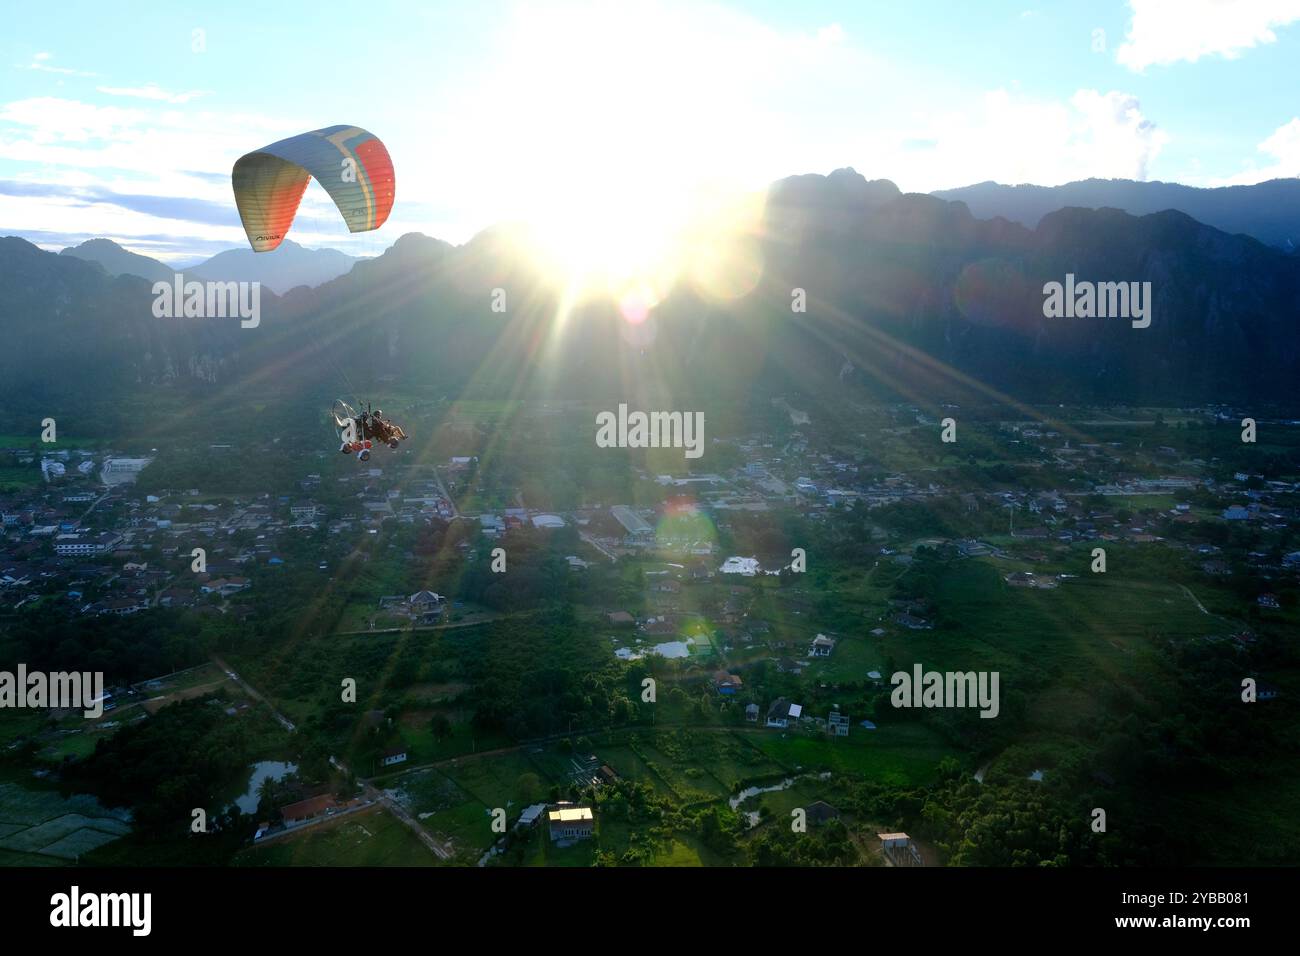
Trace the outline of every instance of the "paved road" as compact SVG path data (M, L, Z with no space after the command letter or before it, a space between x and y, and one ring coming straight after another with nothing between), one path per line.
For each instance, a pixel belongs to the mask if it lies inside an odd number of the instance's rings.
M478 626L515 617L522 617L536 615L536 610L492 617L485 617L471 621L462 622L453 624L433 625L417 625L409 627L398 627L341 631L332 632L337 635L365 635L391 633L403 633L413 631L430 631L461 628Z
M593 547L609 558L612 563L617 563L617 556L598 543L593 537L586 533L580 533L580 539Z
M78 519L74 526L74 529L79 529L81 525L95 509L96 507L112 494L112 490L106 492L93 502L92 502L88 508Z
M380 803L398 819L410 828L425 845L440 858L446 860L451 859L452 855L448 850L437 842L433 837L400 803L366 781L363 785L365 796Z
M318 817L299 825L272 833L253 843L254 846L261 846L296 835L320 825L336 821L346 816L368 810L378 809L378 804L371 802L348 808L335 814Z
M1193 602L1202 614L1209 615L1208 611L1189 589L1184 585L1179 585L1183 591Z
M450 496L441 476L436 467L434 470L434 477L440 492L444 498L450 504L452 511L452 518L454 519L461 516L454 499Z
M258 691L251 685L238 676L229 678L235 683L241 687L251 698L266 705L271 711L276 720L290 732L295 732L296 728L295 724L277 710L270 700ZM236 674L232 668L222 659L213 653L210 659L228 675Z

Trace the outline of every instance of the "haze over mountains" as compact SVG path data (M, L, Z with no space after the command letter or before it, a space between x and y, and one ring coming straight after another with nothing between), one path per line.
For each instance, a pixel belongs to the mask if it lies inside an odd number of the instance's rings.
M331 397L353 386L367 390L425 387L453 396L622 400L648 407L695 408L780 394L800 396L815 413L858 395L889 396L931 407L947 401L1171 402L1292 401L1300 364L1300 259L1244 235L1232 235L1171 210L1137 217L1116 209L1065 208L1045 214L1034 229L1003 219L978 220L964 203L900 191L891 183L839 169L828 176L796 176L773 184L760 229L735 244L763 268L757 286L734 300L708 296L684 281L639 325L628 324L607 301L581 303L557 323L563 289L539 270L512 228L489 229L459 248L419 234L402 235L384 254L314 288L262 294L260 327L242 330L237 319L157 319L152 312L151 281L66 255L46 253L20 238L0 239L0 321L17 348L0 353L0 390L49 405L89 397L99 404L177 389L199 401L266 395ZM1044 318L1042 286L1071 273L1083 281L1152 282L1152 326L1135 330L1125 318ZM791 312L794 288L807 291L807 313ZM494 288L508 292L507 312L490 309ZM256 258L273 264L282 251Z
M176 270L157 260L129 252L110 240L100 238L61 250L61 254L99 263L110 276L125 274L139 276L153 281L171 279L176 271L182 272L187 278L205 281L257 281L271 291L282 294L298 286L318 286L348 272L359 259L334 249L309 249L286 238L273 258L244 248L223 251L200 263Z
M172 269L158 260L128 251L111 240L104 238L96 238L62 250L59 255L70 256L87 261L96 262L111 276L124 274L137 276L154 281L171 279L174 273Z
M977 218L985 219L999 216L1034 229L1046 214L1065 207L1114 208L1139 216L1172 209L1180 211L1203 223L1229 233L1249 235L1267 244L1292 251L1300 246L1300 178L1289 178L1248 185L1200 189L1175 183L1092 179L1051 187L1031 185L1007 185L985 182L960 188L932 192L938 198L965 202Z

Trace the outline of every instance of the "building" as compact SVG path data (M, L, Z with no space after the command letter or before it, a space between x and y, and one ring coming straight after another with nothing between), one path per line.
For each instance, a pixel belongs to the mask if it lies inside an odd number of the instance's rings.
M808 654L809 657L829 657L834 649L836 642L832 639L824 635L819 633L812 642Z
M755 576L759 571L759 563L757 559L752 557L738 557L734 556L726 559L719 569L722 574L739 574L743 576Z
M429 590L422 590L411 595L408 599L408 604L413 611L424 612L445 604L445 597Z
M804 808L806 821L818 826L840 818L840 811L824 801L818 800Z
M801 705L793 703L784 698L778 698L769 708L766 720L766 727L786 729L792 722L796 722L802 714L802 709Z
M251 583L248 579L241 577L231 577L212 580L200 585L200 591L205 594L217 593L224 597L240 592L251 587Z
M734 675L724 670L714 672L713 683L715 688L720 695L733 696L743 688L743 681L738 675Z
M403 746L385 751L381 756L380 761L380 766L387 767L402 763L407 760L407 751Z
M849 736L850 720L849 716L838 711L832 711L827 718L827 734L833 736Z
M591 807L562 802L548 810L547 816L550 839L557 844L566 845L581 840L591 838L594 834L594 814Z
M111 551L123 540L121 535L108 532L103 532L96 536L72 534L59 535L54 542L55 553L61 557L71 557L103 554Z
M933 624L926 619L918 617L907 612L901 612L895 618L896 623L909 629L918 630L932 629Z
M542 803L527 806L521 813L519 818L515 824L515 829L519 829L534 826L546 810L546 804Z
M745 720L752 723L756 723L761 710L758 705L754 703L749 703L745 709Z
M151 463L153 458L124 458L108 459L104 461L101 471L101 479L105 485L110 486L134 482L141 471Z
M439 618L444 613L446 602L445 597L429 590L422 590L410 596L406 602L409 615L414 620L420 623L429 623Z
M333 811L338 807L333 795L326 794L307 799L281 808L281 815L286 825L292 825L299 824L324 815Z
M85 610L89 612L99 614L110 614L118 616L127 616L149 608L149 601L147 597L127 597L101 601L91 605Z
M880 833L876 836L882 841L882 849L887 860L894 866L922 866L923 862L918 850L912 842L908 834L900 832L894 833Z
M619 505L611 508L611 514L614 518L623 528L625 532L624 543L629 546L646 545L653 543L654 537L654 530L652 526L628 506Z

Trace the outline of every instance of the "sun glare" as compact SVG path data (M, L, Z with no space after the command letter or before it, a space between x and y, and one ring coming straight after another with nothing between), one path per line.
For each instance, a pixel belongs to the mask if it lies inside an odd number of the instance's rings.
M702 209L718 202L716 183L698 161L702 150L714 151L722 131L743 107L746 93L724 78L699 74L701 58L682 48L682 34L672 19L653 6L611 4L517 10L505 63L495 79L511 91L509 115L501 121L513 143L528 144L509 180L514 208L528 226L539 261L579 297L609 296L630 323L640 323L683 275ZM734 175L728 177L728 189L737 189Z

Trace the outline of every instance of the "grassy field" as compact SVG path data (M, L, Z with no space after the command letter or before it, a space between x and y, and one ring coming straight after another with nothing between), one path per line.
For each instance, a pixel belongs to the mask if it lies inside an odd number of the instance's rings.
M885 724L873 732L855 727L847 738L829 738L767 730L743 732L757 747L788 771L806 771L827 770L855 775L865 779L901 786L925 785L936 779L939 762L946 756L960 756L933 731L920 724Z
M893 625L879 643L881 656L892 656L900 667L919 661L929 670L998 670L1005 687L1008 682L1048 685L1068 674L1087 675L1089 682L1153 677L1143 665L1155 642L1165 638L1192 639L1223 631L1223 623L1201 613L1176 583L1135 579L1113 565L1106 575L1083 574L1054 589L1011 588L1002 578L1002 567L992 560L960 562L946 567L938 583L941 620L933 631L908 631Z
M425 769L404 774L387 787L410 813L442 843L450 842L459 863L471 863L495 840L490 828L489 805L463 788L448 775L437 769Z
M29 466L8 467L0 467L0 492L17 492L38 486L42 480L41 470L37 467Z
M468 759L457 761L456 765L444 768L444 773L464 791L479 800L486 808L509 808L534 802L541 796L539 785L529 788L528 783L540 783L542 778L534 764L524 755L516 752L482 759Z
M321 824L294 836L245 850L235 857L233 866L325 866L338 867L359 866L426 866L438 864L439 860L403 823L381 808L376 807Z

